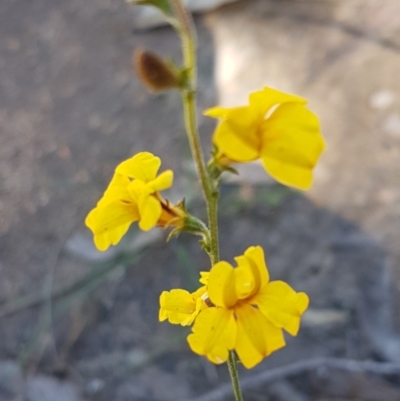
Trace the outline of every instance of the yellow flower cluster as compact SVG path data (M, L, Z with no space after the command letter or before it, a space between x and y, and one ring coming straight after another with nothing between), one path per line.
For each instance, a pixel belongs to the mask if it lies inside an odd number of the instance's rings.
M204 355L212 362L218 364L228 361L228 351L234 350L245 367L252 368L273 352L286 345L282 329L294 336L298 333L301 316L308 307L309 299L305 293L296 293L289 285L282 281L269 281L269 275L265 262L263 249L259 246L247 248L244 254L235 258L237 267L231 266L228 262L222 261L214 265L209 273L200 280L204 285L192 294L184 290L176 289L160 294L160 321L167 320L174 324L189 325L193 323L192 332L188 337L188 342L192 350L199 355Z
M234 350L245 367L252 368L267 356L285 345L283 330L292 335L297 335L301 316L308 307L309 299L305 293L297 293L287 284L282 281L270 281L262 247L256 246L247 249L244 254L235 258L236 268L224 261L214 264L209 272L203 272L200 281L204 285L192 293L182 289L172 289L161 294L159 320L168 320L171 324L192 325L192 332L188 337L188 343L195 353L206 356L211 362L219 364L227 361L229 351ZM317 117L306 107L306 99L268 88L250 94L248 106L229 108L216 107L206 111L205 115L220 119L213 138L216 151L210 164L216 167L218 172L229 170L232 163L243 163L260 159L267 172L281 183L301 189L310 188L312 181L312 171L325 147ZM117 166L114 176L100 201L88 215L85 222L93 233L96 247L102 251L119 242L133 222L138 222L139 228L146 231L156 226L166 227L174 226L177 230L203 234L208 230L203 223L186 212L183 203L173 206L160 195L160 191L170 188L173 182L173 173L170 169L158 175L161 160L149 152L141 152ZM210 169L210 181L214 177Z

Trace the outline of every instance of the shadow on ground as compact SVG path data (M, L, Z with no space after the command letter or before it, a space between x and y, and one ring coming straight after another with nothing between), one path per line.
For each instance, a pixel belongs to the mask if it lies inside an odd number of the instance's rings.
M166 400L191 399L229 380L225 366L215 367L191 353L185 341L187 329L158 322L158 298L161 291L178 287L196 289L198 272L208 268L207 256L198 248L197 240L183 235L166 245L161 232L145 235L133 231L121 246L107 254L95 253L90 236L83 228L73 232L59 258L53 275L53 291L56 295L50 304L45 296L40 303L40 308L17 307L8 311L14 316L2 317L0 353L22 363L27 371L35 372L35 380L45 380L41 375L74 384L81 394L97 400ZM265 250L271 278L287 280L296 290L308 292L312 305L304 318L299 336L288 340L288 346L274 354L254 370L241 372L243 378L277 367L318 357L336 357L359 360L399 361L400 344L391 323L393 303L384 249L353 224L326 210L318 207L301 195L278 185L270 185L259 187L244 184L224 186L221 204L221 252L224 259L230 260L251 245L261 245ZM279 401L289 391L301 399L320 400L325 399L396 400L400 395L396 377L367 374L344 374L339 370L316 369L266 385L261 384L246 393L246 400L258 400L267 394ZM70 265L81 268L81 277L67 283ZM192 208L202 214L194 203ZM39 385L28 381L27 386ZM0 312L5 312L5 304Z

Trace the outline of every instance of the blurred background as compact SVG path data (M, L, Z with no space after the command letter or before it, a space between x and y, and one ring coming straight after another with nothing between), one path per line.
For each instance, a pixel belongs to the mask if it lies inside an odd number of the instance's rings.
M89 2L74 0L1 0L0 11L0 401L54 401L114 400L119 401L217 400L232 399L224 386L229 380L226 366L216 367L190 352L186 342L187 329L158 322L158 298L161 291L177 287L195 289L199 271L208 269L208 258L199 250L197 239L182 235L165 245L165 233L156 230L144 235L133 228L120 245L105 253L97 252L82 220L104 192L117 163L144 149L162 157L164 169L174 169L176 179L168 198L176 201L185 196L194 215L205 216L182 123L179 93L149 94L132 71L132 52L142 47L180 62L180 45L175 33L147 8L129 6L122 0L97 0ZM288 346L249 372L241 368L246 401L398 401L400 397L400 323L399 308L400 270L400 4L398 0L197 0L189 2L195 16L199 46L199 127L207 154L215 122L200 115L205 108L220 104L229 106L246 104L248 92L269 86L308 98L310 108L318 114L328 146L316 170L313 188L305 194L280 186L268 178L259 164L243 166L241 176L226 181L222 188L220 224L221 256L228 261L251 245L263 245L272 279L282 279L310 295L311 303L297 338L287 338ZM337 368L315 358L343 358L343 364ZM351 365L348 360L371 361L370 365ZM296 366L295 370L276 370L285 366ZM266 372L278 372L272 381Z

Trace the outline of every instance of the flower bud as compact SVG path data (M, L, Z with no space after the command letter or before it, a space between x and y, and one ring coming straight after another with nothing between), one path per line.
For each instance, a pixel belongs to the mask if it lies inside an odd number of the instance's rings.
M157 91L161 91L174 88L179 88L180 84L180 76L177 70L174 69L172 65L170 66L162 59L153 53L140 49L135 51L133 61L136 72L142 81L150 90Z

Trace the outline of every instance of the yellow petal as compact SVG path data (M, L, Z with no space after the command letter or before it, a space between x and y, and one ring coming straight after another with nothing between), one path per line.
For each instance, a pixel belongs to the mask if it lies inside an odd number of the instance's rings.
M259 143L253 143L241 135L246 132L255 133L255 128L251 127L243 132L244 131L239 130L227 121L222 121L217 127L214 134L213 142L222 154L226 155L231 160L234 162L248 162L256 160L259 156Z
M245 251L244 256L253 262L253 265L257 270L254 271L254 275L257 275L257 279L258 279L260 283L260 287L262 287L268 283L269 279L269 273L265 262L265 258L263 249L259 246L252 246Z
M252 272L248 265L240 265L239 267L235 268L234 272L235 276L235 283L236 287L235 289L237 296L238 300L246 299L252 296L254 292L256 286L256 282L255 278L252 274Z
M224 120L228 120L238 127L245 128L252 126L256 123L260 121L259 116L248 106L241 106L237 107L231 108L225 108L217 107L208 110L211 111L205 115L216 118L219 118Z
M237 321L237 334L235 350L244 366L249 369L256 365L273 352L281 348L286 344L283 335L282 330L272 325L260 311L249 305L244 304L239 307L235 308L235 312Z
M123 201L127 203L131 202L131 198L127 188L130 182L129 178L126 177L119 174L115 173L112 179L103 196L98 203L97 206L102 206L117 200Z
M259 294L254 297L254 302L262 313L276 326L285 330L292 335L297 335L300 325L300 320L301 316L307 308L309 303L309 297L304 293L298 293L291 288L288 284L282 281L273 281L266 286Z
M143 199L139 204L139 211L140 217L139 224L139 228L144 231L148 231L155 227L162 213L162 208L160 202L153 196L148 196Z
M140 180L134 180L129 183L128 187L128 191L131 199L133 203L139 204L146 198L152 194L153 192L152 188L144 182Z
M209 272L203 272L205 271L201 272L200 273L200 277L199 282L202 284L206 285L208 284L209 276Z
M207 291L207 287L206 286L202 286L197 290L195 292L191 293L192 296L195 300L202 297Z
M265 122L263 126L263 141L261 153L262 162L266 170L279 182L301 189L307 189L311 186L312 180L312 170L325 147L325 143L320 131L318 119L314 114L302 105L289 103L278 107L270 117Z
M221 119L226 118L230 111L234 109L234 108L215 107L207 109L203 113L203 115L213 118L216 118Z
M205 309L209 307L206 302L206 299L208 299L207 288L206 286L203 286L191 294L193 298L196 302L196 316L200 311Z
M161 159L148 152L140 152L131 158L123 162L116 167L116 173L120 174L126 177L143 181L148 182L155 179L156 175L161 164Z
M173 182L174 175L172 170L168 170L162 173L157 177L155 179L148 183L148 186L152 189L152 193L164 190L169 188L172 186Z
M201 311L196 320L192 329L192 334L189 335L187 339L192 351L200 355L205 355L212 363L219 364L225 362L228 358L228 351L234 348L236 337L236 323L233 315L233 311L221 308L211 307Z
M208 284L208 295L212 303L217 306L224 307L228 308L234 305L237 301L235 278L234 268L227 262L221 261L214 265L211 270L209 275Z
M102 251L106 250L111 245L116 245L127 231L131 223L138 220L139 216L136 204L130 204L119 201L114 201L105 205L98 206L91 211L86 218L85 221L86 226L93 232L95 244L98 249Z
M238 162L246 162L254 160L258 158L260 154L261 138L258 132L261 121L253 112L249 107L239 107L231 110L226 117L217 127L214 134L213 141L220 151L231 159Z
M249 103L251 108L255 110L260 114L264 116L273 106L290 102L293 103L306 104L307 102L305 99L295 95L285 93L272 88L265 87L262 90L251 93L249 97Z
M266 285L269 279L269 274L265 262L263 249L259 246L248 247L244 255L236 257L235 260L238 266L235 270L236 278L236 291L239 299L243 299L250 298L256 294L260 289Z
M159 320L162 321L167 320L172 324L181 324L182 326L189 325L193 322L199 311L197 308L197 302L189 292L181 289L174 289L168 292L164 291L160 296L160 303Z
M94 234L94 241L96 248L100 251L106 251L110 245L117 245L128 230L131 224L129 223L120 226L100 234Z

